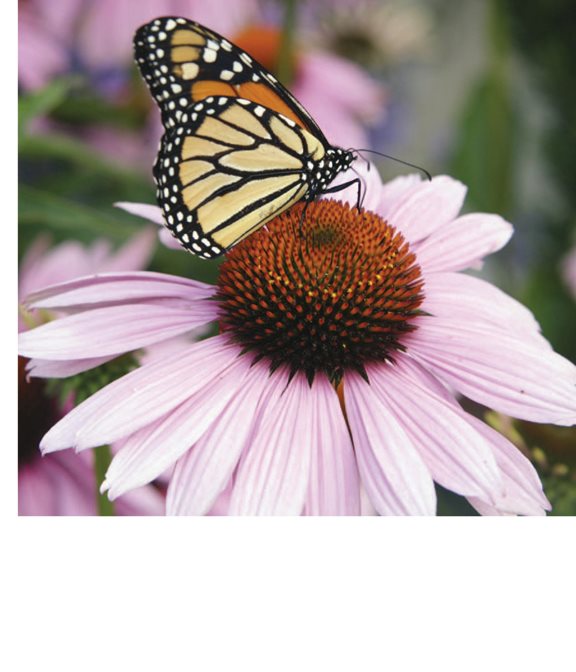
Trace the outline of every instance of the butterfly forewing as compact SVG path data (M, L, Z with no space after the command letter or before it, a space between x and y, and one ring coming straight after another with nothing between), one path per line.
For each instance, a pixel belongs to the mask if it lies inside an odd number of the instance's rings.
M178 17L166 17L154 20L137 31L134 41L136 61L162 112L165 125L172 126L178 122L177 111L193 102L197 102L211 95L234 96L251 100L286 116L313 133L327 144L322 132L314 120L298 101L262 66L249 55L218 34L195 22Z

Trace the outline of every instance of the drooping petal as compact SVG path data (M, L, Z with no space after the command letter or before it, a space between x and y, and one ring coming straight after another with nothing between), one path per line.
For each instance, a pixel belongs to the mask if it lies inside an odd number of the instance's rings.
M94 305L122 302L151 301L155 299L180 299L191 302L204 300L214 295L215 290L214 286L190 279L153 272L133 272L101 274L83 277L67 282L47 287L27 297L27 304L35 308L49 308L53 309L72 308Z
M113 204L119 208L124 210L129 213L135 215L159 225L164 225L164 220L161 208L151 204L132 202L117 202Z
M502 494L501 476L489 444L457 411L428 385L425 376L414 382L414 369L409 372L403 362L405 358L399 357L395 365L372 366L367 370L372 388L401 422L404 429L430 471L435 482L459 494L482 496L490 502Z
M27 357L62 360L100 357L124 353L185 333L214 319L215 312L213 304L206 302L199 304L195 310L159 305L137 304L99 308L72 315L47 323L27 332L21 333L19 337L19 353Z
M523 337L529 338L549 350L551 346L540 333L540 327L531 311L490 283L475 277L459 273L436 273L426 276L425 299L421 309L434 316L458 319L467 324L476 323L484 323L497 329L517 333L521 332Z
M356 452L361 480L371 501L381 515L435 515L436 499L433 482L429 471L412 442L403 425L370 385L357 374L347 374L344 379L344 394L347 416Z
M405 338L407 351L460 393L491 408L511 416L536 422L547 422L562 425L569 425L576 422L576 367L563 357L524 338L495 331L492 327L464 324L460 321L434 317L422 317L414 321L420 327Z
M258 426L255 430L249 447L244 454L238 467L229 510L229 515L301 515L304 506L309 477L310 453L311 414L309 410L314 390L310 388L304 376L298 373L288 384L287 374L276 371L269 380L270 395L265 404L261 403Z
M484 515L498 515L502 512L509 514L532 515L545 515L545 511L552 508L543 492L543 488L535 468L516 446L494 429L475 417L468 417L471 423L490 443L499 468L502 474L505 495L496 504L494 512L488 513L481 511L478 505L491 507L483 498L472 498L471 502L478 511Z
M475 267L487 256L503 248L510 239L513 233L513 227L500 216L489 214L473 213L458 218L445 225L427 238L418 243L416 250L418 262L427 274L435 272L457 271Z
M240 357L230 363L222 375L207 378L204 385L181 404L151 426L140 433L136 440L132 436L125 444L112 461L106 475L105 487L112 499L128 491L155 479L178 460L211 426L219 417L232 397L242 388L244 378L250 366L250 358Z
M229 343L226 336L219 335L191 345L187 352L179 351L168 357L156 360L131 372L100 390L70 412L47 433L40 443L44 453L74 447L79 450L113 442L127 436L166 414L206 385L206 381L219 376L232 364L239 354L239 349Z
M270 374L267 366L255 364L250 370L213 425L186 454L181 457L175 467L167 493L167 515L204 515L211 509L229 481L242 453L254 430L256 410L262 395L267 386Z
M64 378L78 374L101 365L113 359L115 355L102 357L62 361L54 360L31 359L26 366L27 373L32 377L53 378Z
M351 440L337 395L333 387L323 375L317 375L313 381L314 394L311 399L311 453L310 476L305 511L306 515L360 515L360 485L357 465Z
M116 251L112 254L108 254L98 268L98 272L112 272L117 271L121 272L136 271L146 267L152 255L157 239L155 227L149 226L141 232L130 239Z
M396 228L412 243L419 241L444 227L456 217L462 206L465 197L466 189L462 183L446 176L439 176L430 181L422 182L414 187L403 192L399 198L392 201L386 209L381 209L380 212L389 223Z

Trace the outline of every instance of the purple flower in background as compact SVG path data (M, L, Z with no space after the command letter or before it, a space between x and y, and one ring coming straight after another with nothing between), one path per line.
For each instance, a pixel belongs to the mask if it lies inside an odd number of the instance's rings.
M66 452L42 457L39 451L39 443L42 436L65 412L54 400L46 395L44 384L40 379L25 380L25 359L19 358L19 468L18 479L20 515L96 515L96 488L91 454L76 455ZM146 230L114 253L106 241L98 241L89 246L70 241L50 249L48 238L38 238L30 247L23 259L20 270L19 299L37 289L77 277L87 272L109 271L144 268L151 255L155 238L152 230ZM162 515L164 507L164 497L154 488L145 486L118 500L116 510L119 515ZM23 311L19 316L19 331L25 331L28 324L45 321L47 317L56 317L52 314Z
M59 310L69 315L21 335L21 353L30 358L31 376L66 370L70 361L90 363L165 341L208 323L218 323L221 333L154 359L97 392L55 425L42 440L42 450L48 454L72 447L80 451L113 441L119 447L102 485L112 499L151 481L174 465L167 498L168 514L212 514L356 515L371 507L382 515L434 515L436 508L434 482L464 496L482 515L543 515L549 506L533 466L510 441L459 406L458 394L518 419L567 425L576 422L576 367L550 349L530 311L491 284L461 272L507 244L512 227L497 215L473 214L458 216L466 192L462 184L444 176L425 183L413 175L382 185L374 169L365 176L368 190L364 213L328 199L309 206L304 221L298 205L235 247L223 262L216 286L156 273L115 273L85 278L37 292L29 300L36 309Z

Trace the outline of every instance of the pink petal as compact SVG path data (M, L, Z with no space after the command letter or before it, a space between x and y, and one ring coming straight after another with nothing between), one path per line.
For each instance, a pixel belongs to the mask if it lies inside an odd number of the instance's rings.
M506 334L484 326L463 324L457 320L423 316L415 321L419 328L407 336L404 342L410 355L422 362L443 380L462 394L482 404L511 416L537 422L547 422L562 425L570 425L576 422L576 367L563 357L524 338Z
M309 437L312 430L310 407L315 391L309 387L305 377L298 373L289 383L286 374L276 371L269 380L269 398L261 413L259 422L248 449L239 464L229 510L230 515L301 515L304 506L309 477L310 453Z
M324 376L317 375L313 383L313 392L310 410L312 417L311 423L312 431L310 436L311 450L310 476L305 511L306 515L360 515L360 485L356 460L351 440L337 395L333 387Z
M361 480L372 503L381 515L434 515L436 504L435 490L429 471L407 433L404 426L383 402L381 398L370 385L357 374L347 374L344 379L344 395L348 420L356 452Z
M447 224L427 238L419 243L417 247L417 260L427 274L434 272L457 271L474 267L487 256L503 248L510 239L513 233L513 227L501 217L494 215L473 213L463 216Z
M473 276L457 273L434 273L425 278L425 299L422 309L434 316L459 319L464 323L486 323L499 330L509 330L515 333L521 332L523 337L531 339L541 346L550 349L549 343L540 335L540 327L531 311L523 305L491 284Z
M70 308L94 304L157 299L178 299L194 301L208 298L214 294L216 287L201 282L159 273L141 271L136 272L101 274L94 276L85 276L71 281L48 287L27 297L27 303L34 308Z
M26 367L28 374L32 377L55 378L64 378L69 377L96 367L113 359L115 355L111 356L63 361L34 359L29 361Z
M430 181L421 182L411 189L404 191L398 199L390 203L388 207L379 211L389 223L397 229L411 242L419 241L437 231L453 220L461 209L467 189L461 183L446 176L439 176Z
M210 427L219 417L232 397L242 388L244 378L250 366L250 358L240 357L230 363L222 375L208 377L204 385L176 408L160 419L127 440L110 464L102 489L109 490L109 496L113 499L126 492L155 479L178 460Z
M270 375L267 365L256 364L249 371L243 382L210 429L177 463L167 492L167 515L204 515L213 507L219 495L226 487L245 447L254 430L256 410L263 392L267 387Z
M119 208L124 210L129 213L135 215L159 225L165 225L165 223L161 208L155 205L141 203L127 202L117 202L113 204Z
M360 195L365 198L362 202L363 210L376 211L378 206L382 185L381 179L377 169L373 164L359 160L354 164L353 168L338 174L330 185L331 188L351 181L358 178L361 182L361 190ZM355 184L333 194L328 194L322 198L336 199L349 204L352 208L357 205L358 197L358 189Z
M491 444L497 463L502 474L505 494L497 503L497 510L511 514L530 515L545 515L545 511L552 508L543 492L542 485L534 467L516 446L498 432L477 418L471 417L469 420L473 425ZM473 505L484 515L501 515L493 513L486 513L478 508L479 500L474 497ZM485 506L486 502L482 500L481 505Z
M406 197L420 187L423 181L420 175L416 174L401 176L383 184L378 195L378 206L374 211L386 218L392 207L400 200Z
M414 367L408 370L403 357L394 365L371 366L368 371L372 388L386 406L391 409L400 421L411 442L417 449L435 481L450 490L463 495L479 495L491 501L502 493L501 477L489 443L447 402L430 387L425 376L414 381L416 372Z
M114 253L108 256L98 268L98 272L131 271L136 271L146 266L150 260L157 240L156 229L152 227L146 227L142 232L134 236Z
M173 308L161 305L137 304L99 308L52 321L27 332L21 333L19 337L20 354L29 357L62 360L101 357L120 354L185 333L214 319L215 311L214 306L207 302L192 311L188 308Z
M191 345L187 352L177 351L171 356L151 362L131 372L100 390L69 413L46 434L41 443L42 452L50 452L76 446L79 450L110 443L127 436L165 415L203 387L211 377L221 375L237 358L239 351L237 347L229 343L226 336L219 335Z

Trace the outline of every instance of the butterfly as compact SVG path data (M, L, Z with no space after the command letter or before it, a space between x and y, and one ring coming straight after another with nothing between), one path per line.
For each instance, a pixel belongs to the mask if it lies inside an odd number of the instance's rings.
M329 188L330 184L339 173L348 169L357 157L353 152L330 144L313 118L285 87L251 56L215 32L193 21L178 17L163 17L151 21L138 29L134 38L135 60L160 110L164 131L153 172L157 188L157 197L167 227L187 250L207 260L219 256L298 201L312 202L321 194L342 189L357 180Z

